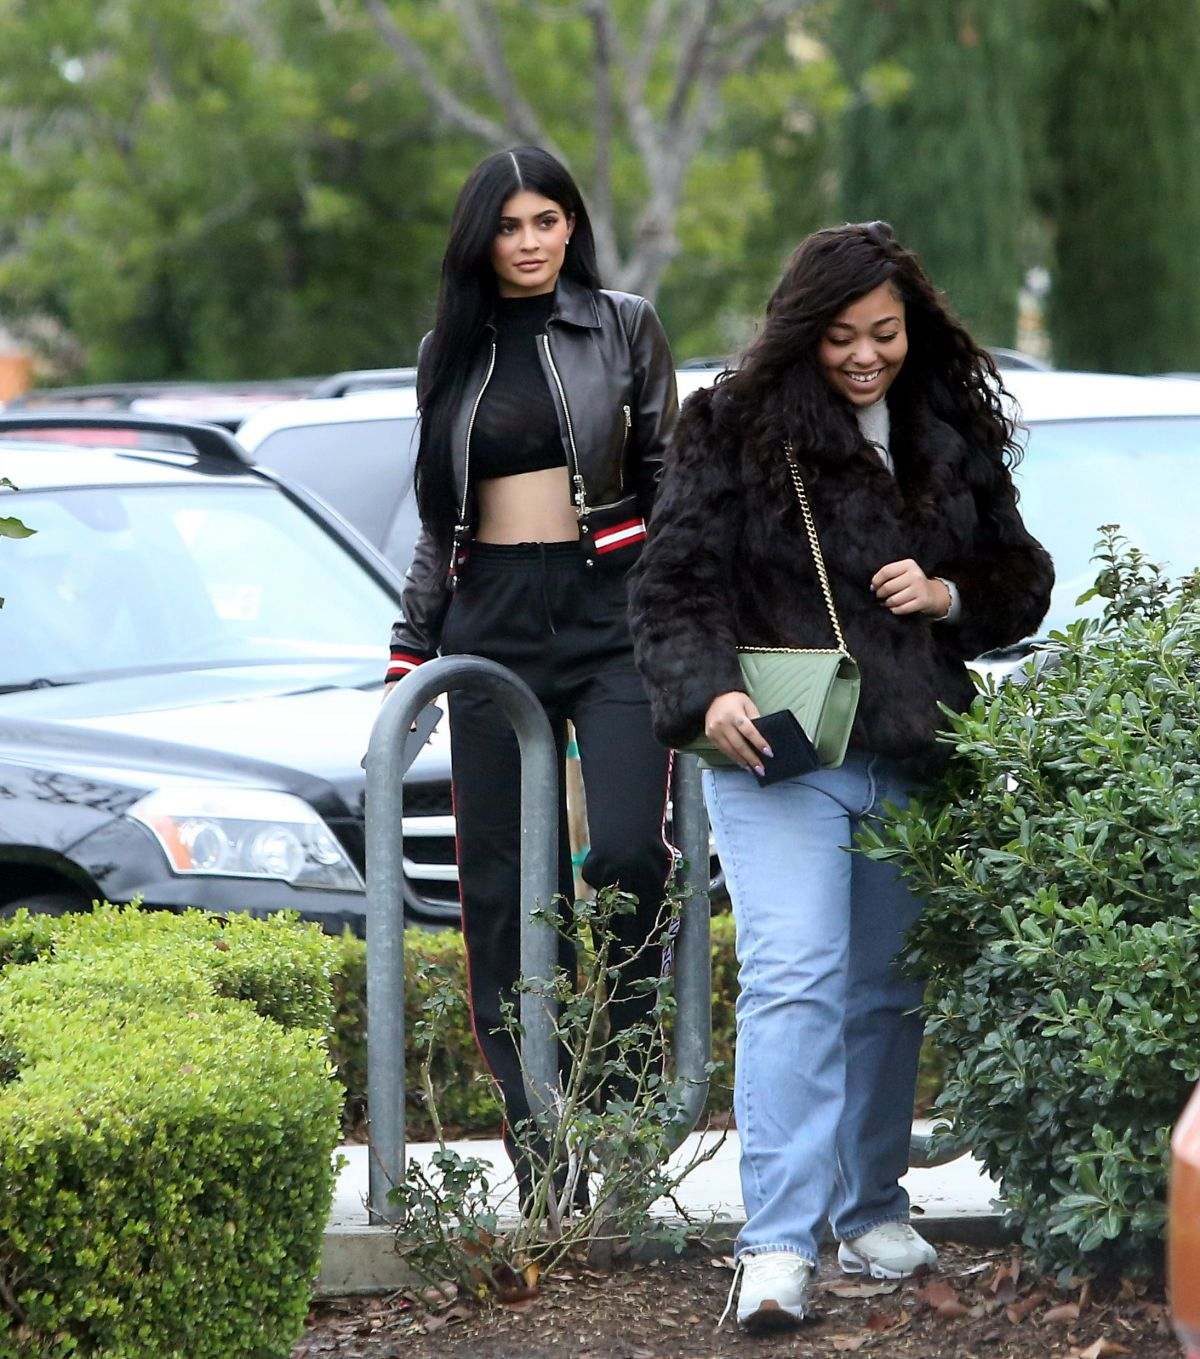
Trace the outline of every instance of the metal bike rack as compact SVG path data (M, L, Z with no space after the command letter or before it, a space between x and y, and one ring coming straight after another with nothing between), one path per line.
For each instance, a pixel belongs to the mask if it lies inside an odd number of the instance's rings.
M416 714L439 694L469 688L493 697L515 731L519 743L522 775L520 853L522 971L532 987L521 994L522 1053L531 1108L536 1115L551 1108L557 1080L556 1003L547 990L557 959L557 934L552 922L539 914L553 902L557 889L558 756L549 722L533 691L511 671L482 657L458 656L431 660L405 677L383 705L372 730L366 761L368 1100L370 1126L369 1211L373 1221L395 1222L398 1210L388 1202L388 1191L405 1177L403 761L398 757Z
M382 706L372 731L366 761L368 1103L370 1127L369 1212L372 1222L395 1223L398 1213L387 1194L405 1175L403 764L400 754L416 713L441 693L472 689L494 698L516 733L521 759L521 973L527 985L520 996L521 1049L531 1110L540 1118L552 1113L558 1084L557 1007L550 988L557 961L557 933L552 921L542 917L558 891L558 763L553 734L541 704L528 686L508 669L480 657L456 656L431 660L408 674ZM677 1004L675 1049L677 1078L685 1084L684 1110L674 1131L680 1143L701 1116L708 1093L707 1065L711 1048L711 966L709 938L709 857L707 824L696 759L676 756L673 794L674 836L686 862L686 884L690 890L675 943Z
M952 1143L933 1151L934 1138L932 1134L913 1132L910 1138L909 1166L913 1169L933 1168L947 1164L966 1154L967 1148Z
M701 786L699 761L695 756L674 755L672 799L673 838L684 860L684 884L688 894L683 906L675 947L675 993L677 1002L675 1032L675 1075L684 1085L683 1109L672 1131L672 1142L678 1146L699 1122L710 1090L707 1066L711 1056L711 982L709 826Z

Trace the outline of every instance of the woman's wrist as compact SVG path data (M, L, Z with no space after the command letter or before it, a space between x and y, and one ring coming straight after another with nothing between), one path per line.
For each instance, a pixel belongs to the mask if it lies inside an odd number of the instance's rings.
M940 593L944 594L944 605L933 610L931 614L933 621L946 622L953 622L957 621L961 608L959 596L957 588L953 582L941 577L933 577L931 583L942 586Z

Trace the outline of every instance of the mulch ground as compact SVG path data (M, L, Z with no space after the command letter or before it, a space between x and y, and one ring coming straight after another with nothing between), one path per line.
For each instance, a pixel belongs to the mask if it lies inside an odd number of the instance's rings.
M1054 1286L1030 1274L1013 1251L942 1246L938 1272L899 1285L844 1280L833 1259L825 1256L814 1292L811 1318L796 1332L768 1337L744 1337L729 1319L719 1332L716 1327L732 1277L732 1260L697 1250L677 1261L620 1267L610 1274L577 1268L546 1282L539 1296L514 1305L477 1305L454 1299L429 1308L416 1296L335 1299L317 1305L291 1359L401 1359L693 1359L757 1356L919 1356L923 1359L1180 1359L1160 1290L1126 1281L1109 1285Z

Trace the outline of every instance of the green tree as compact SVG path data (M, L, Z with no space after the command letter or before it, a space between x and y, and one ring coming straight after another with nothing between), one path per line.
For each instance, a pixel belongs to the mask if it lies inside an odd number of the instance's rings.
M693 165L679 219L680 255L664 276L658 302L680 357L728 354L748 340L788 256L804 235L836 218L835 167L838 122L847 94L837 63L823 41L820 11L815 11L810 26L795 25L787 37L768 46L754 69L727 82L726 113Z
M453 199L472 164L494 147L534 140L562 154L580 179L595 219L605 283L661 296L665 319L680 356L726 349L745 335L789 246L828 213L830 127L842 94L836 65L799 27L833 0L478 0L245 0L198 6L183 0L0 0L0 307L15 327L33 317L44 339L47 318L79 343L76 369L93 378L270 375L409 361L434 305L439 263Z
M1061 366L1137 372L1200 368L1200 271L1196 269L1195 248L1200 233L1200 9L1195 0L1039 0L1039 32L1046 132L1052 175L1045 203L1055 223L1056 244L1048 322L1056 361Z
M842 209L848 220L887 219L902 240L918 252L938 286L981 340L1010 345L1015 335L1018 294L1023 273L1022 242L1027 207L1022 98L1025 82L1026 0L891 0L843 0L832 25L833 42L855 94L843 124L841 167Z
M0 305L15 326L28 316L52 317L82 342L85 373L93 378L264 375L400 362L410 357L428 317L425 282L439 242L445 193L422 102L413 88L383 77L380 54L353 31L331 33L310 0L248 0L238 5L194 5L185 0L111 0L85 7L68 0L0 0L0 222Z
M519 142L539 143L563 157L580 181L595 225L601 271L607 285L655 297L679 357L726 351L745 338L788 249L829 212L828 161L831 125L840 103L841 84L834 61L805 31L829 9L829 0L544 0L532 25L530 5L518 0L338 0L337 23L371 24L403 75L418 82L441 126L468 134L478 155Z

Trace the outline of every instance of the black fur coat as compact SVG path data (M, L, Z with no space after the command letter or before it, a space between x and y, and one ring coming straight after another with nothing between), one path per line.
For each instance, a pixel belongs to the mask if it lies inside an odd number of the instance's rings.
M897 474L891 475L865 440L851 457L797 450L846 642L861 669L862 689L851 745L874 752L924 762L933 756L934 734L943 723L938 701L963 711L975 691L963 661L1033 634L1047 610L1053 578L1052 560L1021 523L1010 476L997 460L969 447L963 437L921 404L906 414L892 406L890 447ZM631 612L637 662L649 690L656 735L667 745L681 745L701 733L707 708L717 695L744 689L735 649L737 645L824 647L835 644L794 493L780 516L780 491L742 454L736 437L717 433L712 416L720 389L697 392L685 405L668 454L646 547L632 575ZM961 593L961 617L955 625L914 615L895 617L870 593L869 582L881 565L913 557L927 574L953 580Z

